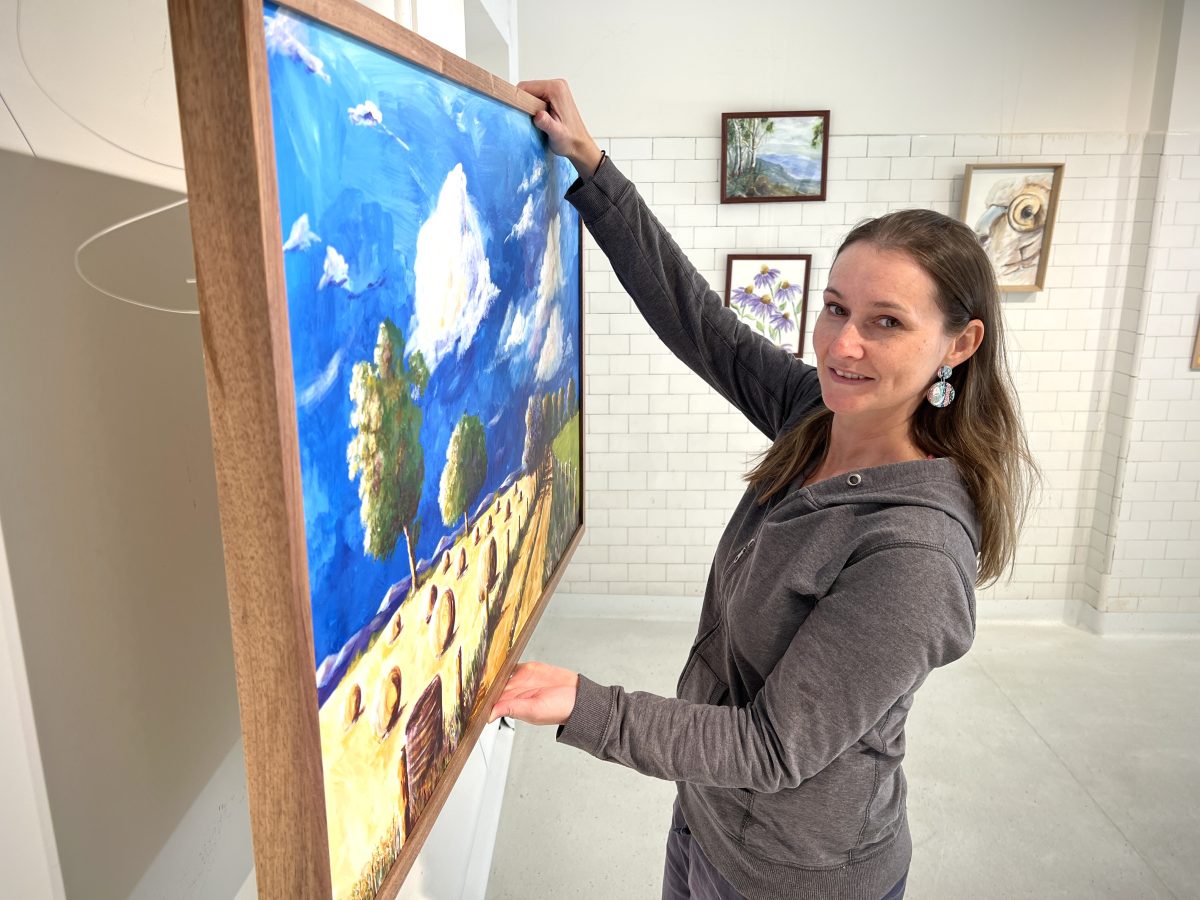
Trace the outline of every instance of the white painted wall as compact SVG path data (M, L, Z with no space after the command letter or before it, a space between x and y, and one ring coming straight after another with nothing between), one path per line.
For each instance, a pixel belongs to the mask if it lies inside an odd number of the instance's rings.
M1184 0L1179 32L1179 43L1174 83L1175 87L1170 116L1169 125L1171 131L1183 133L1200 133L1200 3L1195 0Z
M0 531L0 722L5 724L0 730L0 809L5 810L0 825L0 869L4 874L5 891L16 897L59 900L65 896L46 792L24 661L2 531Z
M520 0L523 77L566 77L571 81L594 133L609 136L696 136L714 132L722 111L831 109L834 134L1136 132L1146 129L1163 5L1161 0L1131 3L1126 0L1015 0L1004 5L950 0L840 4L773 0L737 5L711 0L616 0L603 4L564 4L550 0Z

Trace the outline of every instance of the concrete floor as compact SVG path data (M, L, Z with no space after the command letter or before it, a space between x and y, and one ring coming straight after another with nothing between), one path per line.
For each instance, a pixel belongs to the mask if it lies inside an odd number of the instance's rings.
M907 898L1200 898L1200 640L1188 637L1099 637L1065 626L983 622L969 656L933 674L919 693L908 723L909 814L915 845ZM659 898L664 839L674 787L554 743L554 729L519 725L487 894L488 900ZM525 655L583 671L596 680L670 695L694 633L692 623L546 616Z

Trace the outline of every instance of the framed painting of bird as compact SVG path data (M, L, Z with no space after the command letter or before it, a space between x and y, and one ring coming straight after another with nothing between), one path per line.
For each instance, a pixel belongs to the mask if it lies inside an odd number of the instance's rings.
M960 218L973 228L994 266L1000 291L1008 292L1035 292L1043 289L1064 169L1062 163L998 163L994 164L968 164L965 169Z

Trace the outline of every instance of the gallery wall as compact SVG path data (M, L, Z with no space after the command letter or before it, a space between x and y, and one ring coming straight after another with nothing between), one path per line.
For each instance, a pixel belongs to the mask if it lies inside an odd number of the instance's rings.
M996 48L989 58L1002 87L964 75L940 80L972 82L969 101L922 85L928 69L892 63L922 55L884 3L857 18L875 29L842 42L837 79L823 78L833 40L798 55L785 75L759 30L771 20L773 35L797 13L723 21L718 40L763 64L732 70L729 54L716 56L692 20L717 21L700 6L668 41L662 29L673 5L645 15L553 17L540 1L522 3L522 71L538 68L569 78L590 126L710 282L723 287L726 253L811 251L814 257L809 329L835 246L856 221L894 209L922 205L957 215L964 165L982 161L1065 162L1066 173L1045 291L1004 298L1011 353L1030 438L1046 481L1021 542L1013 578L985 591L980 614L1070 618L1096 628L1196 628L1200 618L1200 514L1195 503L1200 482L1200 376L1188 368L1195 329L1200 262L1194 258L1197 155L1194 132L1175 126L1194 102L1194 56L1182 52L1197 30L1197 4L1109 4L1101 16L1092 4L1055 4L1053 16L1038 16L1038 46L1057 48L1038 73L1016 76ZM621 289L602 254L590 249L587 261L590 532L563 584L568 593L662 597L701 594L711 554L753 456L766 445L727 405L661 348ZM823 203L722 205L717 202L720 111L817 108L832 107L828 201ZM986 42L985 23L924 3L920 20L937 33L937 61ZM634 76L597 58L614 51L648 63ZM1079 23L1096 17L1106 24L1095 36Z
M1163 0L1130 3L1126 0L1013 0L1000 11L989 3L922 0L901 4L867 0L849 10L836 4L771 0L736 7L716 0L615 0L600 7L543 0L520 0L521 70L525 78L569 77L594 133L615 137L696 136L711 133L720 111L832 108L835 134L1098 132L1137 132L1147 129L1164 6Z

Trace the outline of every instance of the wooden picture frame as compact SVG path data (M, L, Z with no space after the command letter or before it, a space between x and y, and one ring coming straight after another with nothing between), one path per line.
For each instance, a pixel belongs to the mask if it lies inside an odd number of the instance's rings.
M395 897L584 532L582 228L561 197L569 181L529 119L542 102L350 0L295 0L269 5L249 0L168 0L190 203L203 341L259 897ZM456 100L444 109L446 131L404 126L416 117L395 114L411 92L347 99L331 92L328 106L340 153L358 140L352 164L295 177L298 139L285 106L289 85L320 91L373 84L370 74L392 65L382 80L392 86L397 72L432 86L423 95ZM448 317L456 339L423 330L422 299L423 246L442 247L443 233L475 235L474 251L535 254L493 269L474 262L469 286L446 298L477 304ZM365 579L408 573L384 593L358 595L370 614L322 606L331 572L327 546L349 559L348 546L373 565ZM392 817L391 833L371 831L365 815L336 806L340 797L379 794L375 782L350 783L327 751L330 733L378 750L351 763L388 783L381 803ZM409 475L404 459L428 461L412 483L424 487L434 469L443 476L435 504L425 491L398 538L399 505L376 510ZM527 395L477 387L455 360L480 360L486 336L496 384L503 373L534 372ZM478 158L453 160L479 122L490 115L487 182L497 182L495 201L468 187ZM309 501L328 460L313 455L322 440L341 446L340 482L326 472L328 509ZM407 163L379 168L396 197L336 181L386 158ZM525 435L523 447L501 444L502 454L521 460L516 475L493 454L494 427ZM326 436L310 428L322 403L352 414ZM444 411L475 396L500 404L496 419ZM406 676L386 653L431 660L432 678ZM417 562L437 535L423 529L430 501L446 529L427 561ZM443 166L428 195L417 192L419 165L432 158ZM324 369L312 365L329 334L345 340ZM409 218L422 223L410 258L397 250ZM369 857L347 882L341 856L366 846ZM507 290L506 272L537 280L527 295ZM424 233L448 209L464 227ZM350 674L369 664L382 677L360 685ZM391 534L392 557L375 556L373 540ZM395 243L355 241L368 225ZM351 633L337 654L324 655L319 645ZM516 197L510 220L485 218ZM340 815L362 833L333 835ZM346 513L345 491L356 490L356 521ZM417 443L399 441L390 432L417 434ZM403 217L389 210L406 197ZM478 313L473 331L459 324ZM368 54L373 68L354 68Z
M789 350L798 358L803 356L809 288L812 258L811 254L729 254L727 258L725 305L736 312L740 320L779 346Z
M1035 292L1043 289L1065 166L1061 163L990 163L966 164L959 218L974 229L993 263L1000 292Z
M828 140L830 132L830 110L763 112L735 112L722 114L721 187L721 203L824 201L826 197L828 177Z

